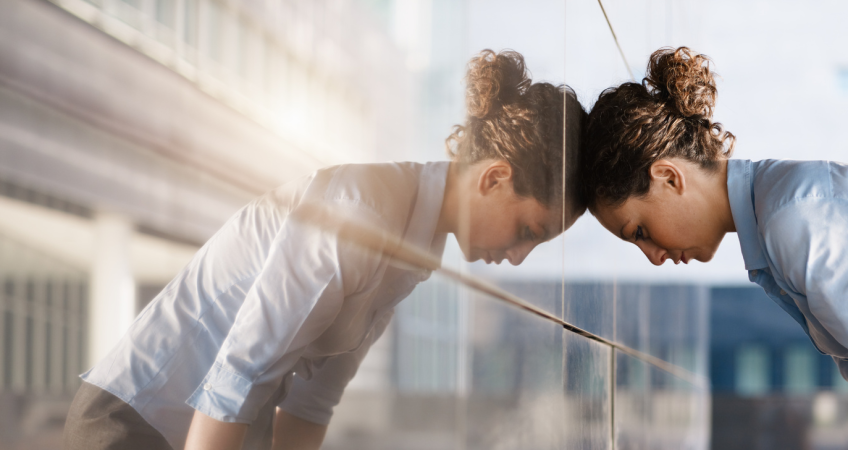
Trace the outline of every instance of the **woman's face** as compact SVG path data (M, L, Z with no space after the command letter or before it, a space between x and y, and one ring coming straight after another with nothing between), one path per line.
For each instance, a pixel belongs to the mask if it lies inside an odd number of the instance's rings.
M630 198L620 205L615 207L600 205L592 211L602 225L615 235L638 246L653 265L660 265L670 258L676 265L680 262L687 263L692 260L706 262L712 259L721 241L728 230L722 221L723 215L720 211L714 211L715 200L722 192L714 192L710 177L693 164L679 160L661 160L651 167L651 189L645 198Z
M562 210L558 208L548 208L532 197L523 197L516 195L513 189L510 166L505 161L487 168L476 178L477 182L468 201L463 203L467 206L460 213L460 230L457 234L458 241L467 261L484 260L487 264L493 262L499 265L504 259L515 265L519 265L537 245L551 239L560 233L562 228Z

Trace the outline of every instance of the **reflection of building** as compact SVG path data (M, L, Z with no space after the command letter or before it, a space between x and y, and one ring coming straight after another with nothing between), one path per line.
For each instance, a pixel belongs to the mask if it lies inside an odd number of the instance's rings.
M365 397L347 392L328 440L328 448L426 448L430 449L549 448L608 448L613 431L617 448L656 449L707 449L709 440L710 400L708 388L699 388L639 360L617 352L615 365L611 367L609 351L532 315L434 276L398 307L392 336L393 377ZM561 282L540 280L502 281L501 287L582 328L657 357L702 376L707 374L708 314L709 290L703 286L596 283L568 283L563 294ZM379 404L380 414L363 419L357 415L365 405Z
M84 272L4 237L0 235L0 272L2 276L2 332L0 336L0 348L2 352L2 370L0 374L0 385L3 391L28 391L40 393L61 393L77 385L77 376L85 365L84 345L86 321L87 278Z
M392 115L405 105L393 101L391 96L401 94L411 87L399 52L381 35L369 16L353 1L331 3L287 1L261 3L208 0L167 0L152 2L137 0L55 0L57 5L164 65L193 83L202 91L270 130L286 143L279 150L301 151L324 163L360 161L374 158L376 147L399 144L395 141L387 142L374 128L378 120L382 128L393 128L396 138L409 126L402 122L403 116L395 120L381 108L392 102Z
M11 0L0 3L0 283L0 350L2 394L30 401L43 393L72 393L78 384L77 374L104 353L141 307L166 284L228 216L255 195L322 166L340 163L409 158L415 81L402 53L360 2L169 0ZM3 400L0 415L0 434L14 441L52 420L40 404ZM42 419L18 418L24 406ZM15 425L19 419L36 426L29 428Z

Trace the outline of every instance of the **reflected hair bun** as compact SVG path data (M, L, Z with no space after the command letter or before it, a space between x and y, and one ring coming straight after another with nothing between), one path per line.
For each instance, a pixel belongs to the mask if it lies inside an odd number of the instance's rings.
M517 196L534 198L546 207L560 207L566 201L577 218L586 208L578 196L577 155L587 114L571 89L564 85L555 85L544 82L532 82L521 54L511 50L496 52L487 49L482 51L469 61L466 76L466 117L463 125L455 125L452 132L445 141L447 153L459 167L466 167L482 161L497 160L508 162L513 170L512 187ZM564 139L568 145L564 150ZM563 183L568 184L564 192Z
M508 50L497 53L488 49L481 52L469 62L466 80L467 84L466 100L468 115L478 118L484 118L499 111L506 105L517 102L530 85L531 80L527 73L526 67L523 56L517 52Z

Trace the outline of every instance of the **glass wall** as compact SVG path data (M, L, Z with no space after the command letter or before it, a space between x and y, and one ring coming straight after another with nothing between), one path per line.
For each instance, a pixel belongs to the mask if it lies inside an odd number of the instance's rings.
M587 112L604 88L642 79L649 54L660 47L685 45L712 57L720 77L716 118L739 137L735 158L846 159L841 129L848 118L848 59L833 49L848 38L848 3L663 0L8 0L0 2L0 362L0 448L59 448L61 425L79 378L123 332L138 310L154 298L234 212L261 194L324 167L347 163L445 160L445 139L465 117L465 67L483 49L513 49L524 55L533 80L570 85ZM844 448L848 438L848 386L828 358L817 354L799 327L748 281L735 236L727 235L712 263L653 267L639 250L605 231L588 212L560 237L537 247L520 266L466 263L453 237L448 240L443 267L397 306L391 326L371 350L336 410L325 444L326 449L652 448ZM568 176L551 194L569 193ZM485 293L468 280L494 286Z
M650 264L603 229L587 214L562 237L540 246L519 266L464 263L457 248L448 248L442 265L503 290L504 297L488 295L437 273L399 305L389 339L393 344L380 358L393 376L380 391L356 391L357 378L337 407L325 448L530 449L552 448L621 449L707 449L710 443L710 391L708 377L708 314L709 290L693 277L676 278L674 269L661 268L662 274L640 277ZM633 2L604 2L609 23L597 1L530 2L519 8L508 2L465 2L463 29L466 59L483 48L511 48L523 53L534 80L570 84L587 110L602 89L630 79L630 70L638 78L652 49L686 40L696 33L680 25L689 19L688 3ZM360 418L364 406L385 395L379 420ZM544 318L503 301L512 295L552 315ZM626 63L609 29L614 26ZM587 333L570 332L562 323L578 327ZM461 104L456 102L453 117L461 117ZM429 133L448 135L444 126ZM451 74L457 82L462 73ZM435 90L427 102L434 102Z
M59 428L81 373L98 359L90 337L108 328L111 337L120 336L120 326L172 279L235 210L269 189L332 164L445 159L444 139L465 116L463 75L468 60L484 48L516 50L524 55L533 80L571 85L586 111L603 88L641 76L649 52L663 45L697 44L698 26L692 1L623 1L561 0L518 2L506 0L286 0L282 1L162 0L8 0L0 8L0 62L0 95L0 179L6 189L0 203L0 279L4 283L0 340L2 394L15 401L3 402L0 429L21 449L41 438L57 449ZM563 236L541 245L519 267L464 262L456 241L449 240L442 265L452 273L437 272L397 306L391 327L372 348L335 411L324 449L706 449L709 445L710 412L707 353L709 292L702 275L667 267L654 269L634 247L622 244L586 213ZM105 277L126 279L128 289L97 291L87 288ZM97 322L89 312L117 305L132 312ZM793 389L804 391L812 374L790 370ZM570 187L568 177L551 194L558 199ZM788 355L792 362L808 360L800 349ZM469 285L468 280L492 286L487 292ZM563 148L565 161L575 161Z

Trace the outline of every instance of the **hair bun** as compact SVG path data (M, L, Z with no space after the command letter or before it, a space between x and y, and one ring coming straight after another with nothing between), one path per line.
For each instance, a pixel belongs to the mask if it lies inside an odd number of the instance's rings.
M684 117L699 117L708 119L712 117L717 91L713 74L709 69L710 60L706 55L696 54L686 47L680 47L676 49L663 48L656 51L651 55L648 66L648 74L643 80L644 85L652 94L667 102L672 106Z
M469 62L466 79L467 85L467 110L469 115L478 118L483 118L509 104L517 101L530 85L531 81L527 73L523 56L518 52L507 50L499 53L486 49L481 52Z

